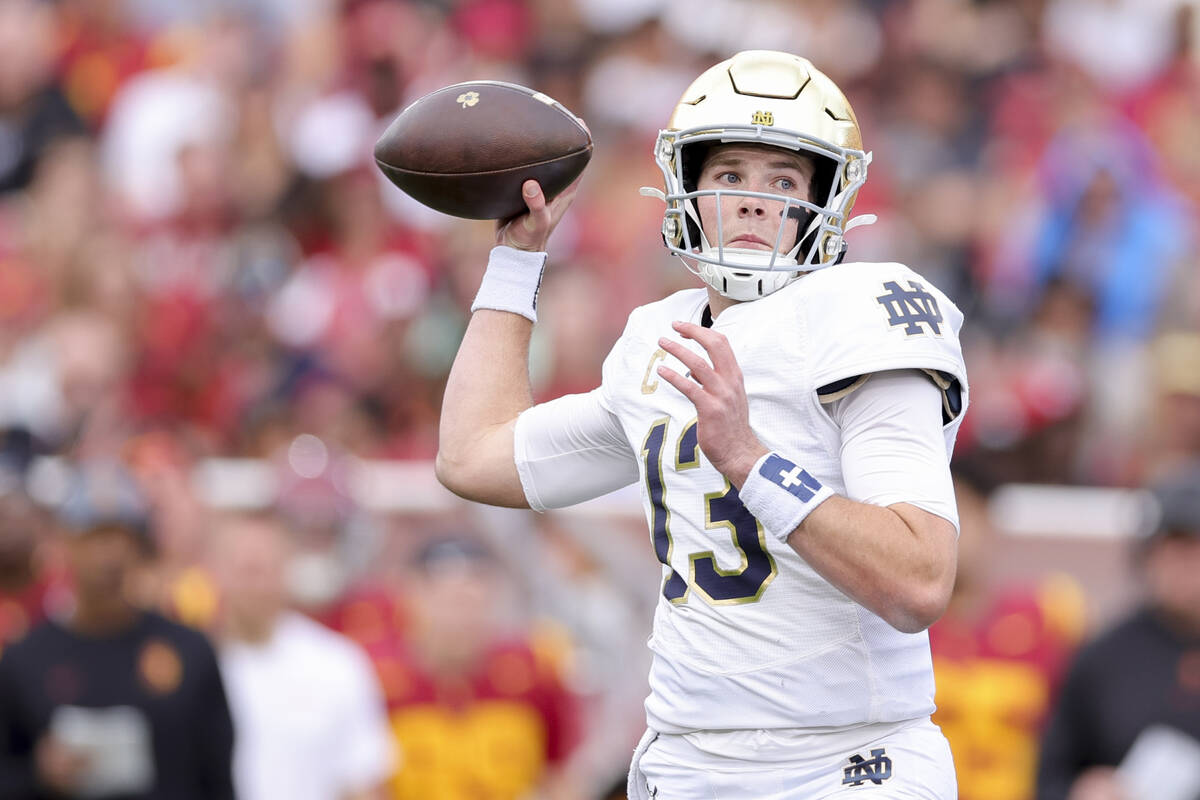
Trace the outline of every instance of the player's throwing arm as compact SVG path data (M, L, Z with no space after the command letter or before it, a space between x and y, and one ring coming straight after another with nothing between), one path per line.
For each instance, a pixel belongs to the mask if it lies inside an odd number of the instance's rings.
M444 87L419 99L398 115L374 148L377 163L390 180L414 198L439 211L464 218L498 219L497 246L472 307L473 314L447 382L440 421L437 473L440 480L459 495L488 504L527 506L513 459L513 426L518 415L533 403L528 373L529 342L546 255L546 241L574 198L579 176L592 155L591 136L583 122L548 96L525 87L497 81L479 81ZM543 184L554 198L548 202Z

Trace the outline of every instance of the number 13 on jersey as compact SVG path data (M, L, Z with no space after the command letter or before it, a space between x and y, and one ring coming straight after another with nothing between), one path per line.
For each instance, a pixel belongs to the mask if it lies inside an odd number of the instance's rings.
M663 453L667 441L670 418L662 418L653 424L644 441L641 453L644 460L647 492L651 507L651 529L656 555L671 570L663 585L663 597L675 604L687 603L692 588L710 605L727 605L757 602L777 573L775 561L767 551L764 532L758 522L740 501L736 489L722 476L724 490L703 494L703 509L696 507L695 514L703 510L706 530L726 529L741 559L740 565L733 569L724 569L718 565L713 549L689 554L689 575L686 579L670 566L675 546L671 532L671 512L666 500L667 489L664 479ZM697 439L697 421L691 421L677 438L674 449L674 471L678 473L700 467L700 452Z

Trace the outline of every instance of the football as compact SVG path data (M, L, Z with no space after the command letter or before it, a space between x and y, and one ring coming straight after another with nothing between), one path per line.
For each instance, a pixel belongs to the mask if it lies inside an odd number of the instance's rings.
M589 131L573 113L547 95L519 85L496 81L474 81L447 86L422 97L403 110L377 141L374 150L375 162L392 183L422 204L451 216L473 219L508 219L526 211L520 188L527 179L538 180L548 200L560 193L581 173L591 157L593 145Z

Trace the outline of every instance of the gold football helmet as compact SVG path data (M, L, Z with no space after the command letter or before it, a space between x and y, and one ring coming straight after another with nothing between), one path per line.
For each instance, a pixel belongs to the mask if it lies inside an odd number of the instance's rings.
M645 188L642 192L666 200L662 232L667 248L719 293L736 300L750 300L770 294L805 272L837 263L843 257L845 232L854 225L874 221L874 217L861 217L847 225L850 211L866 176L871 154L863 151L859 127L851 107L840 89L805 58L777 51L744 51L708 69L687 89L655 144L655 159L664 175L666 192ZM768 145L808 154L816 165L809 203L787 196L732 190L697 190L697 180L709 147L735 142ZM751 196L779 202L784 211L773 251L712 246L700 224L696 198L706 195L715 195L719 207L722 195ZM785 223L790 217L800 220L798 240L782 242Z

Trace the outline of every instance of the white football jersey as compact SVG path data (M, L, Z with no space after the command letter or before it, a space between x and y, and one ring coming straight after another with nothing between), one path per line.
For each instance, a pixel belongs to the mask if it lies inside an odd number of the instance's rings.
M576 461L611 473L611 485L629 481L635 459L654 550L663 565L663 581L649 645L654 654L647 705L648 726L665 734L718 729L817 728L903 720L928 715L933 709L933 681L927 634L903 634L832 587L785 543L768 536L739 500L736 491L697 448L695 409L685 396L657 376L656 367L664 363L683 374L685 368L656 344L661 336L679 339L670 326L676 320L699 322L708 302L705 289L685 290L635 310L604 365L602 386L592 395L608 416L603 435L555 434ZM924 369L944 391L944 447L948 461L967 400L967 382L958 337L963 315L941 292L903 265L853 263L813 272L765 298L732 306L719 315L712 327L727 337L744 375L751 427L765 446L782 454L840 494L847 494L839 457L840 431L818 398L818 388L851 384L856 376L897 369ZM526 453L524 426L537 425L537 407L518 421L515 459L532 506L543 507ZM596 488L611 488L603 478L587 480ZM703 355L701 345L683 339L684 344ZM563 402L582 405L587 395Z

